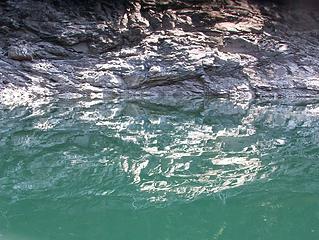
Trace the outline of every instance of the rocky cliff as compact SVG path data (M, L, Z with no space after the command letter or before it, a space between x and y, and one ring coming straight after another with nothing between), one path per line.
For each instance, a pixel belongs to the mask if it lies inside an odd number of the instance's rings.
M241 98L264 97L312 97L319 94L319 14L314 1L274 1L232 0L126 0L119 1L94 0L7 0L0 3L0 99L13 97L20 98L36 94L41 95L65 94L69 96L87 95L96 96L154 96L158 97L198 95L203 96L227 96Z

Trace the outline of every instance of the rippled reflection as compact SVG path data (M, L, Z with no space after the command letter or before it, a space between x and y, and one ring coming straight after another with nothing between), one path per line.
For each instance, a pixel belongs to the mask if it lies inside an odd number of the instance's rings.
M319 165L318 159L319 149L319 105L315 103L302 104L266 103L238 103L227 100L194 100L160 104L143 101L113 100L85 100L40 100L36 105L15 106L2 104L0 112L1 123L0 156L0 180L1 198L11 202L38 198L39 195L49 199L72 199L82 197L107 199L110 207L144 208L156 204L163 205L194 200L209 196L215 196L223 198L238 194L244 186L253 188L257 184L284 178L283 188L292 188L296 191L317 192ZM295 177L303 177L297 184L288 184ZM310 185L307 178L315 178Z
M319 103L315 101L301 102L238 102L222 99L160 99L153 100L93 99L54 100L49 98L18 101L7 94L0 107L0 239L16 240L35 239L129 239L170 239L175 240L196 239L200 240L223 239L274 239L317 239L319 235L319 130Z

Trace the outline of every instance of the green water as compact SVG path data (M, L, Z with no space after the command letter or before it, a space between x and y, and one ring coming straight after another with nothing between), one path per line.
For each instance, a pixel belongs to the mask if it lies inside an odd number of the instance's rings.
M174 101L168 100L163 103L142 101L114 100L40 100L24 105L0 105L0 240L44 240L48 239L67 240L115 239L204 240L294 240L319 240L319 104L315 102L301 103L270 102L238 103L227 100L206 100L201 99Z

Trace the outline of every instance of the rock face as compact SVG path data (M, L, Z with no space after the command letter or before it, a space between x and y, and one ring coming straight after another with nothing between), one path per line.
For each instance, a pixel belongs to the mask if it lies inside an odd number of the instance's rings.
M312 97L319 94L319 14L313 1L293 1L210 0L128 0L124 1L62 0L8 0L0 3L0 90L21 88L40 95L69 94L79 94L159 96L176 96L199 95L227 96L245 98L269 96L274 97Z

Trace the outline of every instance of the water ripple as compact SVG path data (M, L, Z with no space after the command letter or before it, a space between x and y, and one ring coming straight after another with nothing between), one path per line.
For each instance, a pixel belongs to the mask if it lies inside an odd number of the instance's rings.
M71 100L55 101L50 100L34 106L26 105L9 106L2 105L0 109L0 135L0 197L11 202L37 198L45 196L49 199L72 199L82 197L108 199L110 207L121 206L142 208L152 204L171 204L175 202L191 201L201 198L219 196L225 192L228 198L244 190L253 189L260 184L272 183L280 179L285 183L280 186L286 190L314 192L318 193L319 147L319 105L315 103L302 104L244 103L237 103L227 100L208 100L199 101L194 104L167 105L150 103L144 101L112 100ZM307 178L314 179L310 185ZM291 180L300 177L298 182Z

